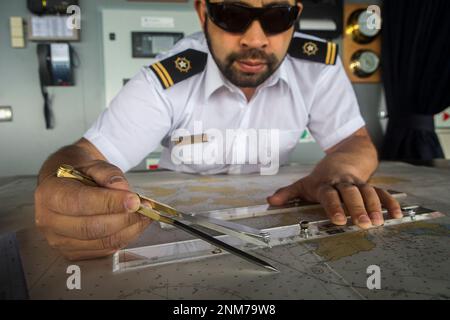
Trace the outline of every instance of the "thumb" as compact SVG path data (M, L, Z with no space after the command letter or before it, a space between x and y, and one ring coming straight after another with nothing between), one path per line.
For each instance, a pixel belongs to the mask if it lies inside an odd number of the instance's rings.
M97 184L103 187L118 190L129 191L130 187L126 178L123 172L117 167L107 162L103 161L94 161L89 163L81 168L80 169L95 180Z
M293 184L278 190L271 196L267 198L268 203L271 205L276 206L280 206L285 204L291 200L298 198L301 198L302 194L301 191L301 185L300 181Z

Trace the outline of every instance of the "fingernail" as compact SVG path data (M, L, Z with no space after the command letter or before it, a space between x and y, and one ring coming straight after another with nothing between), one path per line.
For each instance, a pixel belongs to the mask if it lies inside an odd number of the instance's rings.
M110 178L109 184L120 183L118 182L123 182L126 180L121 176L114 176Z
M371 218L374 223L374 224L379 225L381 225L383 222L383 218L380 212L374 212L370 214Z
M342 222L346 222L346 217L341 213L336 213L333 217L333 221L340 223Z
M358 217L358 221L360 224L364 224L371 223L371 221L368 216L364 215L362 215Z
M140 200L136 195L132 195L127 198L125 202L125 207L128 211L132 212L136 212L139 208L140 204Z
M395 210L394 209L393 216L401 218L402 216L403 218L403 212L399 209Z

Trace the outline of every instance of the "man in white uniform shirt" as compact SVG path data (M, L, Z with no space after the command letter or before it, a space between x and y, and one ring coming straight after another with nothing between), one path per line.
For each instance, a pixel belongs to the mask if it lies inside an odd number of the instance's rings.
M336 44L294 32L294 26L303 8L298 0L199 0L194 3L204 31L183 39L151 66L144 68L123 88L82 139L50 156L41 169L35 195L37 224L44 232L51 246L57 248L69 259L85 259L110 255L136 238L151 223L148 219L135 213L139 206L139 199L130 191L124 173L139 163L160 144L164 147L159 166L176 171L203 174L241 174L259 171L263 174L273 174L285 163L303 131L307 128L327 154L310 175L276 192L267 201L273 205L281 205L295 198L321 203L334 224L343 225L347 222L345 208L355 224L363 228L383 224L382 205L397 219L402 216L399 205L389 194L366 183L378 166L377 153L365 128L353 90L338 58ZM72 165L94 179L102 188L87 187L76 181L56 178L54 173L60 164Z

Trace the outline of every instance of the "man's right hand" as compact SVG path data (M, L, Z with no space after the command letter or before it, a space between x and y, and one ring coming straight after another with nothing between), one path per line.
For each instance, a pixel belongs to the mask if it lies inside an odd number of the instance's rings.
M58 178L54 175L48 177L41 181L35 192L35 220L38 227L42 230L51 246L57 249L69 260L78 260L89 259L111 255L138 237L150 223L150 219L137 213L140 203L139 196L129 191L129 185L120 169L104 161L96 160L81 166L76 166L77 170L93 178L100 187L93 187L87 186L78 181L64 178Z

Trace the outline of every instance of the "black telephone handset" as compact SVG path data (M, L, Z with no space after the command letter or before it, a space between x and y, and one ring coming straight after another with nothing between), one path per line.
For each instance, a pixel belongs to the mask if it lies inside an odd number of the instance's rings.
M50 45L48 44L38 44L37 47L37 51L39 63L39 75L41 83L41 86L52 86L54 82L53 81L52 71L51 68L51 64Z
M47 129L54 129L54 118L53 113L51 109L50 102L48 94L46 87L53 85L53 78L51 70L50 44L37 44L37 50L39 65L39 74L41 91L44 101L44 106L43 108L46 126Z

